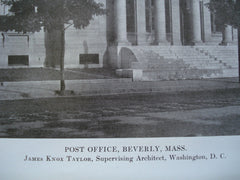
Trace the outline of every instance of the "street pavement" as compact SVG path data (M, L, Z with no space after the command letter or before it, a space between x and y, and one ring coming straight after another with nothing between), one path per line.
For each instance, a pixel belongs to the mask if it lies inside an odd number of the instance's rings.
M172 137L205 136L240 135L240 86L237 78L228 78L226 79L186 80L176 81L140 82L131 82L131 79L77 80L72 80L66 81L67 89L73 91L66 96L59 96L54 92L59 89L59 81L39 81L17 82L4 82L0 89L0 137L19 138L102 138L125 137Z

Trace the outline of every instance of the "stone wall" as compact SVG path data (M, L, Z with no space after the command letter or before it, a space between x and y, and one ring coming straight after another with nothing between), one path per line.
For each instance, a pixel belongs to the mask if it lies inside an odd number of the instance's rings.
M67 28L65 35L65 67L83 68L87 66L88 67L103 67L104 59L107 47L107 35L106 15L94 17L89 26L84 29L77 30L73 27ZM24 34L19 34L14 32L10 32L4 33L0 37L0 68L5 68L14 67L16 66L8 66L8 55L29 55L29 67L41 67L45 66L45 51L44 38L45 36L43 31L42 31L38 33ZM99 62L92 64L80 64L79 58L80 54L99 54ZM96 0L96 2L100 2L106 5L106 0ZM19 67L22 65L18 65L15 67Z
M42 31L37 33L31 34L20 34L12 32L4 33L2 33L0 40L1 41L0 50L0 67L3 68L9 68L8 62L8 56L12 55L16 56L23 55L28 55L29 57L29 66L34 67L42 67L44 63L45 59L44 37L44 32ZM15 66L10 66L10 67L14 67ZM18 67L20 66L22 65L18 65Z
M77 30L73 27L70 27L70 28L66 30L65 37L65 66L68 67L83 67L86 65L80 64L79 63L79 55L82 54L99 54L99 64L89 64L88 67L103 67L103 61L107 48L106 26L106 17L105 15L103 16L99 16L95 17L93 21L91 21L91 24L86 28L81 30Z

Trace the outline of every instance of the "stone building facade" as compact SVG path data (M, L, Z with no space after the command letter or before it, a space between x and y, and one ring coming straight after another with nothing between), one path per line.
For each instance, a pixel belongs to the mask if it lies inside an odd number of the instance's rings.
M237 69L238 64L237 59L238 55L237 48L237 31L230 26L220 29L215 23L215 19L214 14L211 14L205 5L210 0L97 0L105 5L107 11L107 15L95 17L87 28L82 30L77 30L73 28L69 28L66 33L65 67L80 68L88 67L95 68L109 67L114 68L119 75L125 77L132 77L136 80L179 79L194 78L217 77L228 77L237 76L238 72ZM45 55L44 38L44 31L32 34L20 34L12 32L2 33L1 39L0 56L0 67L7 68L19 65L33 67L43 67ZM7 7L1 6L1 15L7 14ZM23 56L28 57L27 63L23 60L16 60L19 56Z
M86 67L87 62L89 68L102 68L104 63L103 62L103 58L106 57L107 46L106 21L106 16L97 16L91 22L89 26L82 30L78 30L73 27L68 28L65 33L65 68L82 68ZM45 58L46 49L44 44L47 38L48 41L50 37L43 30L35 33L29 33L25 34L13 32L1 32L0 41L1 41L0 50L0 67L3 68L28 67L43 67L46 65ZM9 7L1 5L0 12L1 15L7 15ZM86 62L87 57L86 59L83 55L88 55L94 57L94 61ZM97 0L98 2L102 2L106 5L106 2L101 0ZM13 59L13 63L8 61ZM79 58L83 56L84 59Z
M107 0L107 6L111 15L107 16L108 22L108 34L110 41L114 41L119 44L125 44L129 42L134 45L157 45L161 44L180 45L197 45L205 43L207 44L215 42L212 38L215 34L224 31L224 39L221 40L224 44L231 43L235 40L237 40L236 35L236 31L231 26L227 26L224 30L218 29L219 32L216 32L214 17L209 11L205 4L210 0L136 0L128 0L124 1L112 0Z

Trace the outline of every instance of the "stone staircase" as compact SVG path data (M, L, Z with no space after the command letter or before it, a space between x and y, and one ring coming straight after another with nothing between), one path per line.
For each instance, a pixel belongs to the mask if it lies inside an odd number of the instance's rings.
M153 81L154 80L167 80L190 79L215 78L230 77L237 77L236 69L237 65L236 52L230 48L222 51L222 47L216 46L151 46L133 46L128 48L132 51L132 53L135 57L136 61L130 62L128 69L137 70L142 70L142 72L137 74L143 76L140 78L138 77L137 79ZM210 49L213 55L215 52L222 55L222 57L230 57L232 63L226 63L218 59L219 56L210 55L210 51L207 52L206 49ZM219 53L220 50L222 53Z
M234 77L238 76L238 47L236 46L212 46L208 47L204 46L198 46L200 47L195 47L196 50L201 53L206 55L207 56L211 59L212 59L216 62L223 65L224 68L223 69L225 77Z
M207 56L208 56L216 61L225 65L231 68L238 68L238 62L237 64L238 56L238 50L237 46L212 46L210 47L201 46L194 48L201 53L203 53Z

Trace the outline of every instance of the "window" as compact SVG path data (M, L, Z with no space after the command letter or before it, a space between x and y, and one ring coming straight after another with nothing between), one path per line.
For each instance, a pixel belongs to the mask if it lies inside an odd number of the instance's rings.
M80 54L79 57L79 64L99 64L99 54Z
M12 66L17 65L23 65L28 66L29 64L29 56L27 55L9 55L8 58L8 65Z

